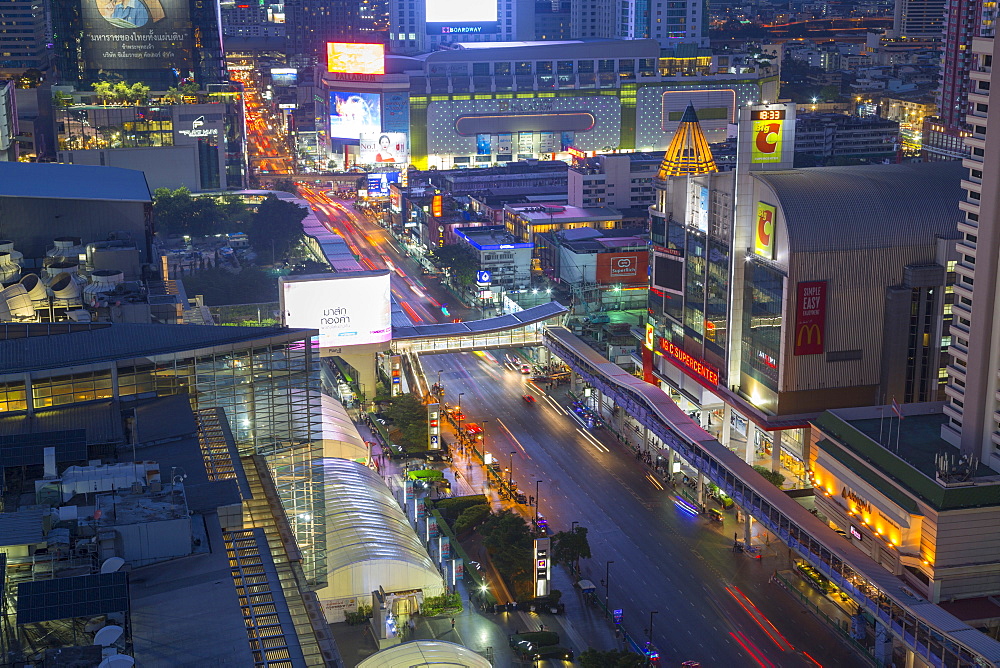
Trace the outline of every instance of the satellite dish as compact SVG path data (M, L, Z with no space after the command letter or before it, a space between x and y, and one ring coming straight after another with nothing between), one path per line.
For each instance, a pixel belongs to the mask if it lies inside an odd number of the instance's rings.
M132 657L125 655L117 654L105 658L98 666L98 668L130 668L136 664Z
M106 647L113 645L123 634L124 630L121 626L113 625L109 625L99 630L95 635L93 643L95 645Z
M119 571L124 566L125 562L123 558L115 556L117 557L111 557L104 561L100 569L100 573L105 574Z

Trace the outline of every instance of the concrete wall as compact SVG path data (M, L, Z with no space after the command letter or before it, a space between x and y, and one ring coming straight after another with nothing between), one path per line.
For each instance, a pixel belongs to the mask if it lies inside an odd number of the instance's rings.
M193 192L201 191L198 154L196 145L155 147L60 151L58 157L59 162L86 165L109 166L144 171L150 191L162 187L174 189L184 186Z

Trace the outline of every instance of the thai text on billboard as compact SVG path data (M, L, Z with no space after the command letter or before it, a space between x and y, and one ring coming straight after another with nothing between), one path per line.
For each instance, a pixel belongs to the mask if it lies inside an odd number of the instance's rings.
M192 66L193 27L190 18L188 0L82 0L83 48L86 69L120 70L143 69L177 69L187 72Z
M756 208L755 228L754 237L755 241L754 248L756 254L770 260L775 258L775 249L776 207L759 201Z
M809 281L797 283L793 355L807 355L822 354L824 350L826 300L826 281Z
M363 133L359 139L359 161L363 164L394 164L407 163L409 159L407 136L403 133Z
M642 284L648 282L648 252L628 252L626 253L602 253L597 255L596 276L598 283L606 283Z
M384 44L329 42L327 48L328 73L365 74L379 75L384 74Z
M380 95L376 93L356 93L332 91L330 95L330 136L339 139L359 140L362 134L375 134L381 132L381 120Z
M281 304L284 324L289 327L319 330L319 347L337 347L386 342L391 339L390 282L389 271L377 271L281 277L279 281Z

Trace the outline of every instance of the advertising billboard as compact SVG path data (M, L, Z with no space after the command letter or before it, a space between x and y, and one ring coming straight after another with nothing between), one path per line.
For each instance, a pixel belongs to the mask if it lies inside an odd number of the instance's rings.
M289 327L315 329L319 331L319 346L328 348L388 342L391 338L390 299L390 273L385 270L348 273L294 276L284 276L279 279L281 305L284 324Z
M359 140L362 134L375 134L381 132L381 118L380 95L376 93L357 93L333 91L330 94L330 137L341 139Z
M498 29L498 0L465 0L458 2L451 0L426 0L426 21L428 34L476 34L495 33Z
M759 201L756 208L756 215L754 239L755 239L754 248L756 254L769 259L774 259L775 251L775 233L776 207Z
M363 133L359 139L359 162L363 164L388 164L407 163L409 159L407 136L403 133Z
M270 68L270 72L272 83L276 86L288 87L295 86L297 82L297 68Z
M702 185L697 184L690 180L688 181L689 213L689 217L688 224L693 226L703 232L708 232L709 205L709 189Z
M824 348L826 297L826 281L809 281L797 283L796 302L796 310L793 355L806 355L823 354Z
M775 163L781 162L782 154L783 133L786 113L784 108L778 109L756 109L751 112L752 131L751 162L755 164Z
M684 258L681 251L671 251L658 249L653 255L653 279L652 284L654 288L674 294L682 295L684 291Z
M188 0L82 0L81 9L84 60L86 69L122 70L145 69L176 69L186 71L192 68L193 27L190 18Z
M328 72L333 73L384 75L384 44L328 42L327 49Z
M382 130L386 132L397 132L408 133L410 129L409 124L409 93L405 92L385 92L383 97Z
M635 284L646 283L648 279L648 252L629 252L625 253L602 253L597 255L596 278L598 283L616 283Z
M368 197L388 197L390 192L390 184L399 182L400 172L388 172L386 173L374 173L368 174Z

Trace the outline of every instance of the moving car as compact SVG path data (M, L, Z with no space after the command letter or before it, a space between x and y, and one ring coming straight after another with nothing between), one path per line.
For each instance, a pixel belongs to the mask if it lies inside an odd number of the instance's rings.
M536 399L531 395L523 395L523 400L528 404L532 404L536 403Z
M532 372L531 365L526 363L522 363L520 367L520 371L521 373L526 375L531 373Z

